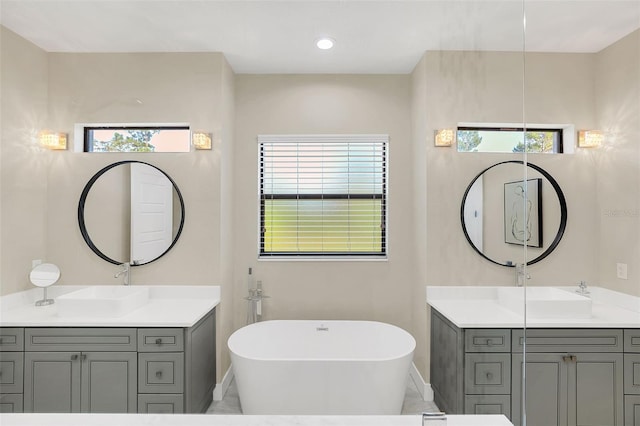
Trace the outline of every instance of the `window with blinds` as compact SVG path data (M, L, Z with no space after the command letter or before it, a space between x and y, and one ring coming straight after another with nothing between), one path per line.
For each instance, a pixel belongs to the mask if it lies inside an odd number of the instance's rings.
M387 149L388 135L262 135L257 138L259 143L260 229L260 253L262 257L283 256L386 256Z

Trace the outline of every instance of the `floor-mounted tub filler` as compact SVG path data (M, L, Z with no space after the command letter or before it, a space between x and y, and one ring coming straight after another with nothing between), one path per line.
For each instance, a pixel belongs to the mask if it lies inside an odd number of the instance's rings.
M244 414L355 414L393 415L401 413L408 375L416 343L414 338L406 331L393 325L377 322L363 321L276 320L257 323L243 327L231 335L228 341L233 369Z

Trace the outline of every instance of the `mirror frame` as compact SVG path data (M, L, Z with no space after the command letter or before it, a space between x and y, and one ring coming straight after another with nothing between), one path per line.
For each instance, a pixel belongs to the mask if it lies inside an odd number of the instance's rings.
M503 164L522 164L532 168L537 171L547 179L554 189L558 198L560 205L560 224L554 240L546 250L537 257L527 262L526 265L532 265L546 258L557 246L562 238L566 228L567 220L567 206L565 197L557 181L546 171L540 167L534 164L520 160L509 160L494 164L488 167L475 176L465 191L462 200L460 212L460 218L463 231L466 239L473 249L484 258L497 265L508 267L515 267L515 264L501 263L490 258L479 250L473 243L467 231L464 220L464 212L467 196L477 179L489 170Z
M159 259L172 249L178 240L183 230L185 218L185 211L184 200L180 191L174 180L161 169L151 164L142 161L132 160L125 160L107 165L92 176L85 186L81 194L78 206L78 220L80 231L84 240L94 253L107 262L117 265L121 265L125 262L115 260L104 254L94 243L90 237L85 224L84 214L86 199L90 190L96 181L104 174L108 171L116 167L121 165L134 163L143 164L150 166L162 173L171 183L178 196L180 202L181 218L177 232L170 246L161 254L155 258L147 262L134 264L132 262L130 266L140 266L149 264Z

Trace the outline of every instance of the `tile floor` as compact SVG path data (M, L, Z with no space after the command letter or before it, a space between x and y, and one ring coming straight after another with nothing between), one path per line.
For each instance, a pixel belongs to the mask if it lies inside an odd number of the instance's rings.
M423 401L413 381L409 378L402 410L402 414L419 414L425 411L439 411L434 402L430 401ZM222 401L214 401L208 409L206 414L242 414L240 404L237 388L234 381L232 381Z

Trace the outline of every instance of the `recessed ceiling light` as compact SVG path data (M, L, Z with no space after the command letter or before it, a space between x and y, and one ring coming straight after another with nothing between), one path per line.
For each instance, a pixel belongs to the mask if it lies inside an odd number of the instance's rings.
M326 50L331 49L334 45L335 41L332 39L328 37L322 37L316 41L316 44L319 49Z

